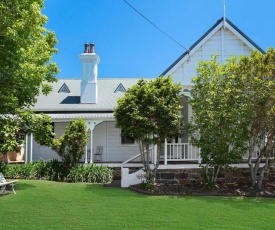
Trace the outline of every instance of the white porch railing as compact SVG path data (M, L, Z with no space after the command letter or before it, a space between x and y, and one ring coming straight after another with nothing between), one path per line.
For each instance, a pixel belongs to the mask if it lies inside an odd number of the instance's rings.
M253 160L257 159L259 155L260 149L255 149L252 154L252 158ZM248 151L242 158L245 160L247 160L249 155ZM270 159L274 159L274 157L275 153L274 153L268 158ZM265 159L265 157L262 158Z
M194 146L190 143L166 143L166 141L165 140L164 149L164 162L165 166L170 160L170 162L183 161L198 161L198 163L201 163L200 153L200 149L199 148ZM255 148L254 153L253 151L252 158L253 160L257 159L260 150ZM248 159L248 153L247 153L242 157L244 161ZM269 158L274 159L274 155Z
M200 164L201 159L200 158L200 152L199 148L196 147L189 143L166 143L166 141L165 140L164 151L164 164L167 164L168 161L198 161Z

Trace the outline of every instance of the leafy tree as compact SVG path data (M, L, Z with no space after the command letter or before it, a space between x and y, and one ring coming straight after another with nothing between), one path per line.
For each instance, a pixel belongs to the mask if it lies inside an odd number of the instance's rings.
M165 138L176 137L180 132L182 127L181 122L181 116L179 111L181 107L179 104L181 96L181 86L173 83L171 77L165 78L161 76L156 79L149 81L143 79L139 80L137 84L128 89L125 93L123 97L118 99L118 105L115 109L114 113L116 118L116 126L122 129L124 134L134 139L139 144L142 162L144 166L144 169L147 174L147 183L155 183L156 174L159 164L161 145ZM153 145L157 145L157 155L155 163L150 162L150 147Z
M85 122L83 119L79 119L75 121L71 120L69 124L66 128L65 132L60 138L56 139L53 140L52 149L57 152L57 153L62 159L62 160L67 167L71 168L75 166L79 161L84 154L85 152L85 146L87 145L88 141L88 136L87 127Z
M220 65L214 57L211 62L203 62L199 65L198 72L198 76L193 79L195 84L191 94L193 98L190 102L193 108L194 122L191 126L192 142L197 146L201 148L201 155L203 160L206 165L206 174L212 174L207 176L208 182L215 183L220 168L228 165L236 160L240 157L248 154L248 164L250 169L253 186L261 188L264 177L268 174L271 163L270 157L274 154L275 140L275 74L275 53L274 49L269 49L265 55L257 51L252 52L250 57L245 56L229 59L224 65ZM251 160L256 150L258 154L256 161ZM264 167L260 168L260 163L264 160ZM209 166L211 166L211 170L207 171Z
M1 103L0 112L1 116L0 121L1 130L0 131L0 151L4 152L17 148L18 143L14 136L15 132L22 128L26 130L25 126L20 119L25 120L27 112L32 118L33 122L38 121L40 122L42 118L46 118L43 123L47 123L48 119L44 115L39 118L31 111L27 109L36 102L36 96L42 93L45 94L49 93L51 89L50 83L56 81L55 75L59 71L55 62L49 62L53 54L58 51L54 47L57 41L54 33L46 29L44 25L47 21L47 17L40 12L43 7L43 0L30 0L26 1L16 0L2 0L0 3L0 61L0 99ZM4 115L9 113L9 117ZM20 117L24 113L24 117Z
M18 117L14 117L12 118L8 116L8 119L4 116L0 118L0 140L1 152L6 155L8 151L18 150L18 146L24 143L24 139L21 139L16 136L16 133L21 130L26 134L33 133L35 139L38 143L42 143L47 146L51 146L54 135L53 129L50 117L44 114L38 115L31 114L31 111L18 111Z
M193 78L194 86L191 92L192 98L190 102L193 112L193 121L190 125L191 142L196 146L200 148L200 152L205 171L208 186L213 187L215 184L219 173L222 168L241 158L242 154L246 151L247 131L248 123L243 114L247 112L243 108L245 102L241 100L240 82L238 77L235 73L235 69L237 64L237 60L233 58L223 65L219 65L217 61L217 56L214 56L210 62L201 62L197 70L198 77Z
M244 84L243 97L246 102L245 107L248 112L246 119L250 121L248 128L249 133L248 140L248 145L249 149L248 154L248 164L250 169L253 186L261 189L264 178L268 175L270 167L272 166L272 162L271 157L274 157L275 143L275 64L275 50L271 48L264 54L256 51L251 53L251 57L244 57L240 60L238 72L242 75L246 77ZM255 161L251 160L256 150L257 152L257 157ZM260 165L261 162L265 164L262 168Z

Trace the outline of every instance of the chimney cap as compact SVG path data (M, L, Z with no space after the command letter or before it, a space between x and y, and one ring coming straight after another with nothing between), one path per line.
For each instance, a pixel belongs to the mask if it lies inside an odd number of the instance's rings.
M84 53L89 53L89 45L90 44L86 43L84 45Z
M94 48L95 44L94 43L90 43L90 53L95 53L95 49Z

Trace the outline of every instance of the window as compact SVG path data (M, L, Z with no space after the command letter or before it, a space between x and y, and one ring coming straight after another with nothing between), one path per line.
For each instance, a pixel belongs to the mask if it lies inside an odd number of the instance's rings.
M69 87L64 83L59 90L58 93L70 93Z
M120 83L114 92L116 93L117 92L125 92L126 90L124 86Z
M135 140L132 138L122 133L124 132L122 130L121 135L121 144L135 144Z

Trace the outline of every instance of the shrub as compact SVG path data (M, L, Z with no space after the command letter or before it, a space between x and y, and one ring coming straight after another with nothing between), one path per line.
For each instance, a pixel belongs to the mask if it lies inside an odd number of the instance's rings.
M30 179L46 179L47 181L48 177L47 165L46 161L42 160L40 160L34 163L32 163L34 164L30 163L27 164L32 164L32 166L31 172L30 175Z
M84 154L85 150L85 146L86 146L88 142L88 138L87 127L85 122L83 119L79 119L75 121L71 120L69 124L66 128L65 132L60 138L56 139L53 140L52 149L59 155L66 166L71 168L77 165L79 161Z
M106 166L99 166L91 165L86 167L83 165L77 165L70 169L64 163L54 159L49 161L39 160L40 161L24 164L8 164L0 163L0 172L3 172L7 178L12 178L16 179L20 178L25 179L30 179L56 181L78 182L99 183L106 183L111 181L113 176L113 171Z
M79 182L98 183L106 183L111 181L113 176L113 173L111 169L106 166L99 166L91 165L86 167L82 165L77 165L70 170L70 174L68 176L68 180L69 180L73 182Z
M47 174L46 173L47 177L46 179L52 181L64 181L67 176L69 173L69 168L62 162L60 162L56 159L51 160L46 162Z
M68 181L77 182L86 182L86 174L85 167L82 165L77 165L75 166L71 169L69 174L68 177Z
M2 172L3 173L5 169L6 165L4 162L0 162L0 172Z
M24 176L22 177L22 175L20 165L14 164L10 165L6 165L4 173L5 175L5 177L10 178L15 178L13 179L21 178L19 177L25 178Z
M87 181L85 182L94 183L106 183L112 181L113 173L113 171L109 168L106 166L99 166L91 165L86 167L87 177Z

